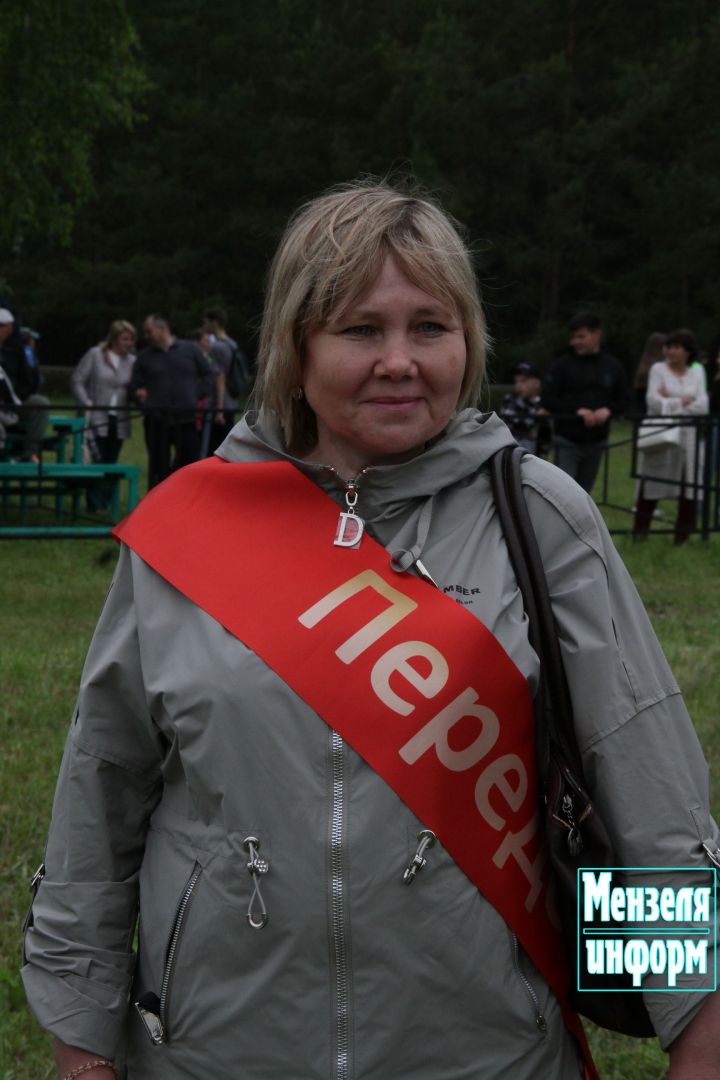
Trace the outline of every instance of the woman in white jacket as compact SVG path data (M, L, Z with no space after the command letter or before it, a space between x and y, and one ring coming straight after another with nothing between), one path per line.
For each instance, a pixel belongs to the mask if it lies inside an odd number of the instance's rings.
M637 537L647 535L658 500L662 498L676 498L678 506L675 528L675 544L682 544L688 539L694 523L697 493L702 474L702 447L698 448L695 425L681 425L677 429L678 441L642 450L640 472L642 477L636 509L634 532ZM709 405L703 368L692 363L699 352L693 334L687 330L679 330L668 335L664 349L665 360L652 366L648 379L647 412L649 416L695 416L708 414Z
M86 438L93 462L111 464L117 461L123 441L131 435L130 417L127 409L129 385L135 358L136 329L127 320L115 320L111 324L105 341L89 349L78 363L71 378L71 389L76 401L87 409L86 416L87 425ZM88 503L90 509L99 510L109 505L109 492L89 488Z

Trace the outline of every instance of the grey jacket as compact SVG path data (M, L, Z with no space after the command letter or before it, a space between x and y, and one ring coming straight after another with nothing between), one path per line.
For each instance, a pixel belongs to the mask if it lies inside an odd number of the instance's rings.
M88 408L86 415L87 422L97 435L104 436L108 430L108 414L112 406L120 407L117 416L117 434L122 440L131 436L130 416L127 410L128 400L128 390L136 357L131 354L119 358L117 370L106 360L103 348L99 345L89 349L78 363L71 376L71 390L77 401Z
M573 1043L565 1030L556 1000L501 919L439 845L426 852L427 864L410 889L401 882L423 826L373 771L255 655L125 549L88 655L61 772L46 855L46 874L35 899L23 973L30 1003L40 1022L67 1042L107 1055L126 1054L131 1080L218 1076L230 1080L465 1080L495 1077L564 1080L582 1075ZM632 584L589 496L549 463L532 457L523 466L530 508L541 539L588 777L625 865L706 865L700 840L717 837L708 812L708 774L696 735ZM535 689L538 666L491 497L486 459L511 437L498 419L467 411L451 422L446 436L412 462L369 469L359 480L358 510L387 551L419 547L418 524L432 513L421 559L440 586L487 625ZM252 417L237 425L218 453L228 461L271 460L284 456L276 435ZM702 1002L702 995L646 994L662 1044L670 1043ZM161 997L167 1040L154 1046L127 999L151 993ZM326 466L297 464L340 503L338 479ZM236 552L226 552L229 589L246 574L240 536ZM267 861L267 874L248 874L252 854ZM137 905L140 911L137 964L132 953ZM248 909L256 922L267 909L265 929L252 929Z

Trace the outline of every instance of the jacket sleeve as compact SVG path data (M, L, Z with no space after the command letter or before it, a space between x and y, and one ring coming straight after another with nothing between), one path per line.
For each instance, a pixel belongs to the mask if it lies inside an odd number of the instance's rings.
M133 942L138 896L138 875L143 853L148 820L160 795L161 740L152 725L144 693L133 604L129 553L124 549L87 657L78 700L61 767L45 858L45 873L34 899L25 940L25 962L22 973L30 1006L41 1024L65 1042L113 1058L123 1028L134 963Z
M648 377L648 383L646 395L646 402L647 410L649 415L662 415L664 403L666 399L659 393L663 383L663 373L665 369L665 365L661 363L656 363L651 366Z
M93 402L88 391L88 386L91 377L93 362L93 350L89 349L83 356L75 368L71 377L71 390L76 400L80 404L86 406L92 406Z
M146 388L146 381L145 359L141 352L136 358L133 367L128 390L129 396L134 395L135 391L141 388Z
M718 829L710 814L708 768L681 695L636 590L593 501L575 485L557 483L545 462L532 462L533 478L527 500L536 526L545 565L573 707L578 744L582 754L587 785L608 830L621 867L710 867L703 840L717 848ZM646 1005L663 1047L667 1048L703 1003L705 993L645 993Z
M683 409L687 415L706 415L709 411L709 398L706 387L706 377L703 369L694 369L696 382L695 391L695 400Z

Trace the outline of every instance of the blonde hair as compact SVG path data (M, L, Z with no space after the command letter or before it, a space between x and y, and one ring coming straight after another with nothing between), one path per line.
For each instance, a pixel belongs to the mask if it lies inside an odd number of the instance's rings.
M274 411L280 422L288 449L295 452L312 448L317 438L315 417L308 403L292 391L303 381L302 366L304 344L309 332L342 315L374 281L387 254L392 254L411 283L449 306L462 321L468 355L457 407L477 402L484 375L489 340L470 254L461 237L458 225L431 199L397 190L385 183L359 182L332 189L301 207L290 220L270 268L259 346L258 371L254 396L257 407Z
M126 332L131 333L135 340L137 337L137 333L133 324L125 320L120 319L112 322L108 330L106 338L100 347L108 349L112 347L122 333Z

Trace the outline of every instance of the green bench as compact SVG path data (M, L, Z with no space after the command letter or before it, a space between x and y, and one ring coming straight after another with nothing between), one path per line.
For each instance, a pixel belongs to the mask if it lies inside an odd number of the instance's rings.
M0 462L0 503L4 512L11 506L19 506L22 524L7 525L3 520L4 514L0 517L0 538L68 536L80 537L107 536L121 517L120 501L122 481L127 483L127 511L133 510L139 500L139 481L141 470L139 466L118 464L101 464L10 462ZM82 500L88 486L109 482L111 486L110 522L96 524L80 523L78 519ZM55 517L61 522L65 516L65 501L68 496L71 501L71 523L50 525L26 521L35 500L38 506L44 494L53 496Z

